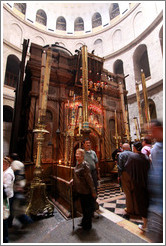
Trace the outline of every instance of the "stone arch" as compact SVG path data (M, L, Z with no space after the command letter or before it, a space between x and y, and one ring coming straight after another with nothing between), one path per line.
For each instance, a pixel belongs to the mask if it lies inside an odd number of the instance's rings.
M157 114L155 102L150 98L148 98L148 103L150 116L151 121L153 119L157 119ZM145 112L145 108L144 99L141 103L142 113L143 118L143 122L146 123Z
M140 35L140 34L143 30L144 25L142 25L143 19L143 14L140 10L139 13L138 11L134 17L133 22L133 24L134 34L136 38L138 35Z
M12 107L8 105L4 105L3 108L3 155L5 156L9 154L10 143L12 127L13 113L13 109Z
M11 28L12 32L10 38L9 38L11 43L20 48L21 48L22 42L23 31L21 27L16 23L12 23ZM14 37L13 35L14 33Z
M103 43L102 39L98 38L100 39L95 40L94 44L93 44L95 52L95 56L96 54L98 56L103 54Z
M45 45L45 41L43 37L39 36L36 36L35 39L35 43L39 45L44 46Z
M17 83L19 78L19 75L20 61L17 56L13 55L9 55L7 59L7 63L6 67L5 78L4 84L9 86L15 88L17 87Z
M113 50L118 50L120 47L122 39L122 33L121 29L117 29L113 34L112 38L113 42L112 40L113 44Z
M13 108L11 106L5 105L3 107L3 122L12 122L13 116Z
M163 53L163 26L162 26L159 32L159 38L161 47L162 55Z
M66 45L62 42L59 42L59 46L64 47L65 49Z
M82 49L80 48L85 44L83 43L77 43L75 46L76 49L78 50Z
M124 75L123 62L123 61L119 59L115 61L113 67L114 73L117 74Z
M141 81L141 70L142 68L145 74L145 78L147 78L151 75L150 71L148 55L147 48L148 47L144 44L142 44L138 46L134 52L133 57L134 68L135 80L137 81Z

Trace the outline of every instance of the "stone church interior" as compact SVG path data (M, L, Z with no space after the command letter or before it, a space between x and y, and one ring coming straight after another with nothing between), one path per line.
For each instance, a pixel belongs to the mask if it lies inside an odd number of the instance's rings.
M75 153L78 148L83 148L83 140L88 137L91 141L93 149L98 156L101 179L116 177L117 173L116 163L112 158L112 153L119 147L120 143L132 143L136 141L140 141L146 132L145 126L153 119L159 119L163 121L163 56L164 52L163 41L163 21L164 1L155 1L129 2L125 1L115 2L55 2L34 1L20 2L9 1L2 4L2 28L3 46L2 50L3 58L2 68L3 90L3 156L7 156L11 153L17 153L25 166L28 197L30 200L28 210L33 214L41 213L45 209L52 214L52 203L68 218L72 217L70 206L71 202L70 181L73 170L76 164Z

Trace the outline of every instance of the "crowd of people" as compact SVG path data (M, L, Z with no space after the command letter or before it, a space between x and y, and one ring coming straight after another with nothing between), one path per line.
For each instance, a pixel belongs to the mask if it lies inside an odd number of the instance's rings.
M126 197L126 205L124 217L129 219L131 215L141 216L143 223L138 225L139 229L146 233L147 236L155 243L159 243L163 242L163 128L162 123L157 120L152 120L149 126L148 131L148 135L141 141L134 142L132 145L132 152L129 143L124 143L121 150L117 153L118 181L119 179Z
M134 142L131 147L129 143L121 144L120 148L113 153L113 159L117 162L118 172L118 179L126 196L126 203L125 214L126 218L130 218L131 215L141 216L143 223L138 226L153 242L158 243L163 242L163 130L162 123L156 120L152 121L148 130L148 136L141 141ZM100 170L97 156L94 150L91 149L91 143L90 139L85 139L83 144L84 149L80 148L76 150L76 165L74 169L73 177L70 182L72 188L73 194L77 194L77 198L79 198L83 214L81 222L78 226L80 226L85 230L90 230L92 227L92 218L95 217L95 213L98 209L98 205L96 201L97 197L97 190L98 182L100 179ZM31 218L25 215L25 202L24 197L25 177L24 164L19 161L17 154L13 154L9 157L4 157L3 160L3 241L4 243L8 242L8 227L11 227L14 216L23 224L28 224L33 222ZM19 206L21 203L22 207Z

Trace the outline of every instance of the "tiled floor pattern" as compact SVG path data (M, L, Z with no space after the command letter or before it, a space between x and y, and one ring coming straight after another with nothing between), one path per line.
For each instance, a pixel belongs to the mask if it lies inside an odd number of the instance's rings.
M119 184L114 182L114 183L110 181L111 182L107 181L108 182L102 182L100 186L99 188L98 186L98 201L99 205L108 210L116 214L117 215L127 219L124 217L125 213L124 209L126 206L125 194L124 193L120 188ZM142 222L141 218L133 216L130 216L129 221L138 225L138 224L142 224Z

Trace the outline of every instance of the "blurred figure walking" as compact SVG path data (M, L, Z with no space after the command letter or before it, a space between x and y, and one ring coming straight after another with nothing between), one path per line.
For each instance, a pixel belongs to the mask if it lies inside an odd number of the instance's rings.
M13 153L10 155L11 163L11 167L14 172L15 177L14 186L14 195L12 204L11 213L8 220L9 226L10 227L12 227L12 225L14 217L23 225L26 225L32 223L33 221L30 217L25 214L25 212L27 205L27 201L25 195L25 187L26 183L25 174L25 169L24 165L19 159L19 157L17 153Z
M4 243L8 243L8 220L10 213L10 204L12 200L14 194L13 190L13 186L15 178L14 173L10 166L11 164L10 158L8 157L4 157L3 160L3 241Z
M163 129L162 122L161 122L157 120L152 120L150 126L149 133L151 134L152 140L156 141L151 151L151 155L152 163L149 173L148 178L149 202L148 214L147 233L146 233L149 238L155 243L162 243L163 241Z

